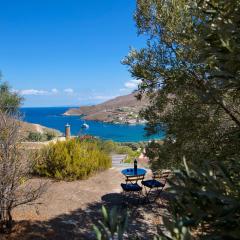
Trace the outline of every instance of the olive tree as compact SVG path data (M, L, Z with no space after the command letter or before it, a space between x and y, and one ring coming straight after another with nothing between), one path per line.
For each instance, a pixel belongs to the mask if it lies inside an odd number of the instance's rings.
M199 161L206 158L211 159L227 158L233 155L239 155L235 148L239 141L237 135L240 130L240 90L239 72L240 66L239 58L240 50L239 44L240 38L240 29L239 1L235 0L225 1L209 1L197 0L193 1L183 0L138 0L135 17L139 34L149 35L149 39L145 48L138 50L133 49L123 62L128 65L133 77L142 81L139 86L140 96L144 93L150 97L150 106L142 112L142 116L147 120L148 135L158 132L163 126L167 126L165 145L153 144L153 151L149 154L156 155L157 159L163 158L162 165L166 162L180 163L184 154L191 161ZM159 151L154 151L157 147Z
M23 98L16 93L17 92L12 92L9 86L6 82L2 82L4 83L0 83L0 110L4 112L4 111L13 112L17 112L22 102ZM0 76L1 78L1 74Z
M180 168L180 174L177 174L172 186L176 197L172 211L173 216L186 219L185 224L196 229L200 235L199 228L204 229L202 235L209 239L236 239L239 235L239 191L240 181L239 177L240 145L240 36L240 0L231 0L138 0L135 18L139 33L149 37L145 47L139 50L133 49L123 62L128 65L133 77L141 81L139 88L139 99L144 93L149 97L150 105L140 113L147 121L146 131L150 135L156 133L164 126L166 134L165 143L151 142L146 150L153 168ZM182 164L184 158L185 168Z

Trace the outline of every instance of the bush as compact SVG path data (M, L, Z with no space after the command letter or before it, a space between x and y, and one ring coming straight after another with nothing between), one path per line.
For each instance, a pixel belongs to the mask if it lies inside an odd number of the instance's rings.
M147 146L148 142L125 142L120 144L123 146L127 146L129 147L134 151L135 151L139 149L143 149Z
M45 141L49 141L58 136L57 132L51 131L52 130L47 130L47 131L43 133L37 132L29 132L27 139L28 141L37 142Z
M27 138L28 141L39 142L39 141L43 141L43 134L42 134L38 132L30 132Z
M211 240L214 239L228 239L235 240L239 239L240 233L240 178L239 174L240 168L239 158L231 161L221 162L206 161L200 164L184 162L186 168L175 173L175 177L170 182L169 192L173 193L174 198L170 203L170 211L176 220L183 219L182 223L184 227L189 228L197 235L199 235L199 239Z
M93 142L96 143L99 148L100 149L106 153L109 154L115 153L116 154L126 154L127 156L127 161L130 162L135 158L139 157L140 154L139 149L141 149L141 145L140 145L137 143L119 143L108 140L107 141L92 137L92 136L87 135L77 138L81 141Z
M58 134L56 134L58 133L51 130L49 130L44 134L47 141L49 141L55 138L55 136L56 138Z
M37 162L35 169L35 173L42 176L52 177L60 180L62 179L69 180L84 179L96 172L107 169L107 168L111 167L111 159L109 155L98 147L97 141L91 141L85 140L81 141L78 139L73 139L66 141L62 142L52 143L47 146L43 148L40 154L40 161Z
M106 141L98 139L93 140L93 141L97 142L98 145L100 149L109 154L113 153L118 154L125 154L127 155L127 159L126 157L125 162L131 163L134 159L139 157L140 153L138 150L140 149L136 144L132 143L120 143L114 142L110 140Z
M98 140L98 146L104 151L110 154L113 153L117 153L117 150L119 146L118 143L114 142L110 140L106 141L98 139L97 142Z

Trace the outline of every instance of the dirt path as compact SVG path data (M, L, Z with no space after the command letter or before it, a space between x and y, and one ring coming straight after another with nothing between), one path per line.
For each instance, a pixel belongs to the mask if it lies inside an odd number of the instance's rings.
M100 173L86 180L76 181L70 182L62 181L42 180L48 182L47 190L38 201L38 202L42 203L35 206L32 205L19 207L14 213L14 219L19 220L26 219L26 216L34 220L46 220L57 216L63 214L67 214L79 208L83 209L87 207L89 203L100 202L102 197L110 192L111 193L120 193L121 191L120 183L124 180L123 176L120 174L119 170L115 168L112 168L108 170ZM33 181L38 181L37 179Z
M47 190L38 201L40 205L21 206L14 211L14 219L18 222L13 232L7 239L41 240L46 239L57 240L96 239L92 229L94 224L97 224L101 216L100 210L102 205L106 205L109 208L116 205L119 207L123 207L123 201L120 183L124 182L124 178L120 171L123 166L116 164L116 166L106 171L100 173L86 180L70 182L49 180ZM134 237L137 236L141 239L152 239L157 230L156 225L161 224L161 217L162 213L166 214L166 210L163 206L155 205L146 205L133 208L135 214L130 217L129 230ZM33 181L40 181L40 179L36 179Z

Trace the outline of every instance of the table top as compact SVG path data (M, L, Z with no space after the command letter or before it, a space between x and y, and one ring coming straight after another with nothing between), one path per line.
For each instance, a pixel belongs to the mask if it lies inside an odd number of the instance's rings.
M134 168L128 168L123 170L122 169L121 173L126 176L136 176L145 175L147 171L146 170L141 168L137 168L137 171L134 171Z

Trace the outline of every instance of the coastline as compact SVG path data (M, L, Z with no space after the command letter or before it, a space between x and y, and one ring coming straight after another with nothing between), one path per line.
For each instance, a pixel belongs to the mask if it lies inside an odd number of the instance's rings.
M81 113L77 113L78 108L77 110L76 108L76 112L71 110L75 110L74 109L70 109L68 110L61 115L65 116L69 116L67 117L75 116L75 117L77 116L84 120L91 121L96 121L104 123L120 124L135 125L143 125L147 122L146 121L138 118L138 116L135 117L130 119L125 116L119 117L119 115L117 119L115 119L117 114L110 116L109 113L107 117L105 117L101 116L101 117L93 115L89 115Z
M153 136L147 137L145 136L144 123L133 124L119 123L114 122L114 123L106 121L106 122L94 120L87 120L83 119L81 115L69 115L63 114L69 109L66 107L57 107L53 108L27 108L22 109L24 116L24 121L35 124L39 124L46 127L56 129L64 134L65 126L67 123L71 125L71 135L89 135L96 136L102 139L107 140L112 140L118 142L139 142L148 141L154 139L160 140L164 138L165 134L164 130L158 134ZM81 129L82 123L87 123L89 126L89 130Z
M143 109L149 105L147 97L143 97L142 100L137 100L136 93L132 93L127 95L117 97L102 103L90 106L82 106L78 108L75 107L67 109L64 113L65 116L82 116L82 120L91 120L100 121L105 123L122 124L142 124L146 122L145 120L140 117L139 112Z
M96 118L89 118L82 114L71 114L66 113L62 114L63 116L74 117L78 116L80 118L84 120L90 121L94 121L102 123L116 124L116 125L120 124L125 125L123 124L128 125L133 125L131 126L138 125L145 125L146 121L144 120L140 120L124 121L107 120L104 120Z

